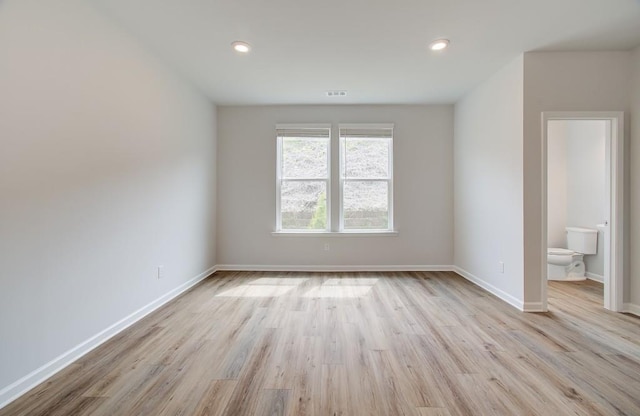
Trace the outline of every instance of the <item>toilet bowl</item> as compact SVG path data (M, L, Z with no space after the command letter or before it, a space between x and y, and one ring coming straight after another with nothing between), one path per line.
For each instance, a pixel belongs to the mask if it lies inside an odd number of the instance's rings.
M583 227L566 227L567 241L567 248L548 248L547 255L547 274L548 280L557 280L574 281L586 279L586 268L583 259L584 255L596 254L597 246L597 230Z
M547 266L548 280L561 280L570 281L585 280L585 265L583 259L583 254L568 249L558 248L549 248L547 254Z

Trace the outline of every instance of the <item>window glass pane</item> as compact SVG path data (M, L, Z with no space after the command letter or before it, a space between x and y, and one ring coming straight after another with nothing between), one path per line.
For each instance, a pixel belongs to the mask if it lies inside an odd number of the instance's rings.
M344 181L343 205L344 225L344 229L388 229L388 183L385 181Z
M284 178L328 178L328 165L327 161L328 145L328 139L288 138L282 138L282 173Z
M285 181L282 182L281 191L281 213L282 229L310 229L325 230L327 226L326 181Z
M350 138L345 138L343 144L343 173L345 178L389 178L389 139Z

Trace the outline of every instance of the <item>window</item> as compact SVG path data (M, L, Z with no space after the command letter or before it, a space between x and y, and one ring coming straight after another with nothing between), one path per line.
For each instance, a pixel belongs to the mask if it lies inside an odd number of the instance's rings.
M341 124L337 126L339 149L332 157L339 157L339 163L331 164L331 124L311 125L278 124L276 128L277 143L276 214L276 233L362 233L380 232L390 236L393 232L393 124ZM334 210L339 211L339 219L331 220L331 202L333 196ZM331 190L332 181L338 191Z
M330 139L331 125L326 125L276 125L277 135L277 231L330 231Z
M339 128L340 150L340 187L341 191L340 206L340 231L363 230L378 230L389 231L393 230L392 212L393 204L393 182L392 153L393 125L387 124L364 125L360 124L341 124Z

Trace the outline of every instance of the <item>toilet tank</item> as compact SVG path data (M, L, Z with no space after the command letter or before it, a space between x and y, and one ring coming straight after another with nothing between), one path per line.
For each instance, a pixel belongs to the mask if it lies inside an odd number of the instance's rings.
M596 229L581 227L566 227L567 237L567 248L576 252L584 254L597 254L597 235L598 233Z

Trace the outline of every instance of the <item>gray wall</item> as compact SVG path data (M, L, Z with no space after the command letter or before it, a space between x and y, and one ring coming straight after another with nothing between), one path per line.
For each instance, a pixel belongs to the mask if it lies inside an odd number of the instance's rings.
M300 265L305 266L395 266L451 265L453 258L453 107L447 105L417 106L250 106L218 108L218 263L222 265L269 267ZM397 237L275 237L271 234L275 226L276 123L333 123L333 161L337 162L337 126L339 122L373 123L394 122L394 172L395 226L399 233ZM332 213L337 216L338 206L337 193L333 194ZM338 187L336 162L333 167L333 190ZM323 250L326 243L330 245L330 251Z
M215 265L215 109L209 101L155 59L127 35L81 1L49 2L24 0L2 2L0 20L0 212L0 403L10 397L1 395L4 388ZM156 265L165 265L166 277L158 281Z
M523 265L522 142L523 60L520 56L465 96L455 105L455 143L454 148L455 176L455 265L470 278L519 308L523 308ZM499 262L504 262L504 272L500 270Z

